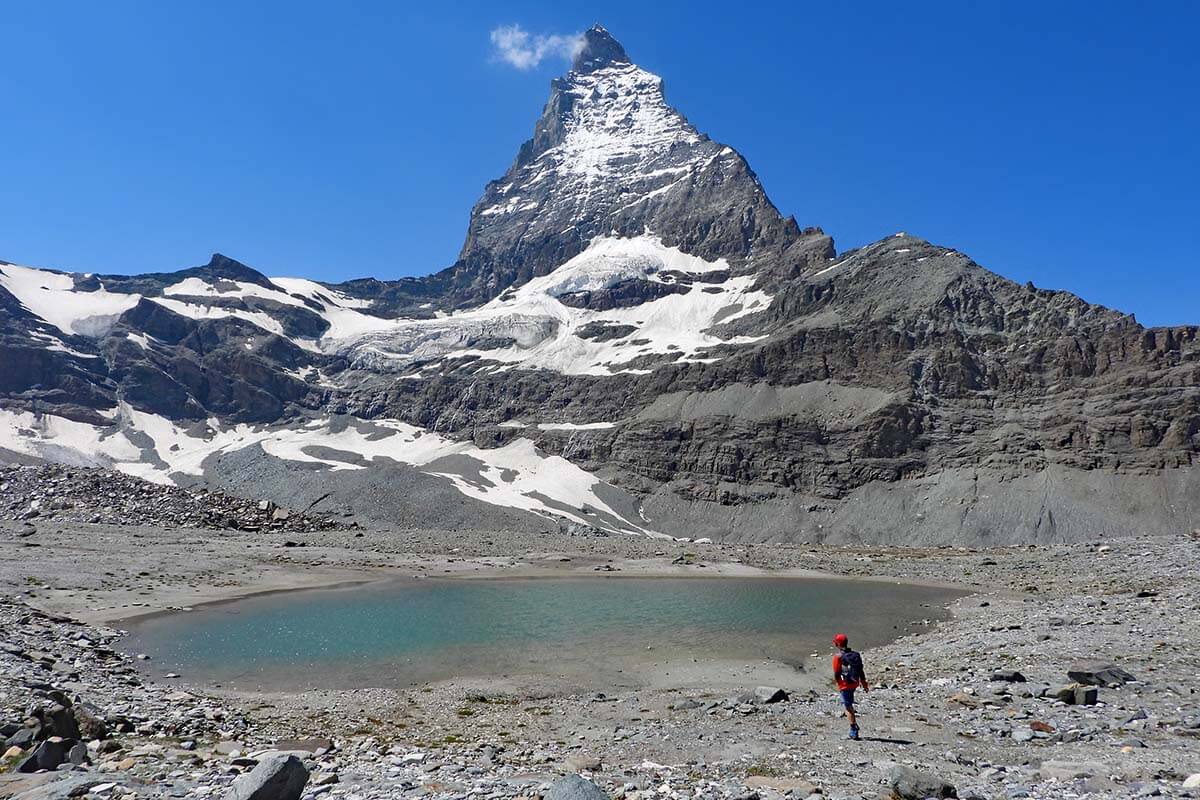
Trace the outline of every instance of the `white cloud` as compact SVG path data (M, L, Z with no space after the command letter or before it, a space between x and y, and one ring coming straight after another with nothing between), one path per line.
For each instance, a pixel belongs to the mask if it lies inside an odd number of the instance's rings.
M501 61L521 70L528 70L537 66L547 57L560 57L570 60L578 53L583 44L582 34L565 34L534 35L525 30L518 24L499 27L491 31L490 38L494 48L494 56Z

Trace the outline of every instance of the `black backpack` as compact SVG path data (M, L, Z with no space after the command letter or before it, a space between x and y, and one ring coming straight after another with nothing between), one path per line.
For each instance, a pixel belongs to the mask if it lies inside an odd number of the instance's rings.
M849 649L845 649L840 654L840 669L839 678L843 681L850 683L861 683L864 676L863 664L861 656L858 652Z

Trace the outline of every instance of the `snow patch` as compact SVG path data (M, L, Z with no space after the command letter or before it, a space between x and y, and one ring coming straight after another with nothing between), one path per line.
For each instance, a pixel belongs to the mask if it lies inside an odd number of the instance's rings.
M621 532L658 535L644 524L630 521L601 497L602 480L562 458L541 453L530 439L519 438L500 448L482 449L470 441L456 441L396 420L365 421L352 418L322 418L285 426L227 426L214 419L184 427L163 417L122 406L115 425L100 427L51 415L0 409L0 449L73 465L107 467L159 483L170 483L181 477L203 477L205 460L216 454L236 452L255 445L279 459L317 464L331 470L365 469L371 462L388 461L408 465L450 481L460 493L480 501ZM466 458L467 467L453 457Z
M122 313L136 305L141 296L109 292L102 288L93 292L74 291L75 279L73 275L9 264L0 265L0 284L18 299L27 310L65 333L96 337L102 336L110 330Z

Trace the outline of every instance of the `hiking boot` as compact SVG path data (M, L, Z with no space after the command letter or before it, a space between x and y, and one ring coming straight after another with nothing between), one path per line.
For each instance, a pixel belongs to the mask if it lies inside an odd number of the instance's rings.
M850 728L848 738L851 740L860 740L859 732L859 728L856 726Z

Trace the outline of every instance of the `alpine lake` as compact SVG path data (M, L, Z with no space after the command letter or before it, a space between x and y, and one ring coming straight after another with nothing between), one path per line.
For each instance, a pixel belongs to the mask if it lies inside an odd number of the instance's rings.
M448 680L546 678L592 688L646 685L665 672L685 670L688 665L772 662L801 669L807 660L830 653L830 636L844 630L857 649L883 644L948 617L947 605L963 591L894 582L772 577L602 577L387 580L336 588L274 593L132 621L124 649L149 655L148 665L155 673L178 672L184 681L239 690L386 687L404 687Z

